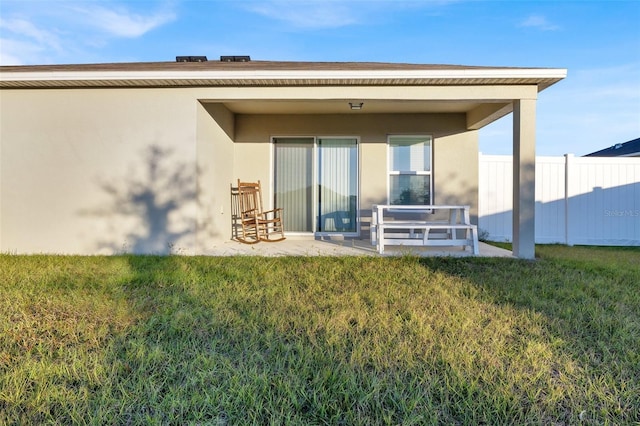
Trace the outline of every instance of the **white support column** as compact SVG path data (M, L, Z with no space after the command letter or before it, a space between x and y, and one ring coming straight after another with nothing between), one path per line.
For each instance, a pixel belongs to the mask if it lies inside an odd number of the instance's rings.
M527 259L535 259L535 139L536 99L521 99L514 101L513 118L513 254L517 257Z

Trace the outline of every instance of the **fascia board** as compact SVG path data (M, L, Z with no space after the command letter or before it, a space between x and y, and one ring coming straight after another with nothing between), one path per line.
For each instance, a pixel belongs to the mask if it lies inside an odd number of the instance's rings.
M82 80L86 81L117 80L262 80L282 81L293 80L360 80L365 81L394 79L398 80L411 79L463 80L480 79L504 79L505 81L517 79L539 79L544 80L551 79L560 80L566 77L568 71L564 69L539 68L541 69L473 69L451 70L369 70L365 71L349 70L342 71L338 70L288 70L214 71L80 71L40 72L0 72L0 81L67 81Z

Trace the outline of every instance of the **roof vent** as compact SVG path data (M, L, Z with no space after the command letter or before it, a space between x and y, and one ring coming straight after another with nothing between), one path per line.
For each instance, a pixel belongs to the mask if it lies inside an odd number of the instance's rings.
M176 56L176 62L206 62L208 57L204 56Z
M247 62L251 61L250 56L220 56L220 61L223 62Z

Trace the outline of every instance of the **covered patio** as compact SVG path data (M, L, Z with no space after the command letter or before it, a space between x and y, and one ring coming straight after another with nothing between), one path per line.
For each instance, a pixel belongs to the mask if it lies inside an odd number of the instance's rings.
M272 135L324 135L330 128L334 135L358 134L361 171L354 172L363 176L356 194L360 221L357 232L362 239L322 240L325 236L319 235L294 249L291 241L282 247L238 248L233 253L254 253L266 256L313 252L328 254L338 249L364 255L376 249L369 245L370 225L369 218L372 206L389 202L387 147L390 143L389 135L428 134L433 138L433 197L428 205L470 204L473 223L477 222L477 130L509 114L513 114L513 182L513 252L504 253L484 244L480 246L480 256L504 255L527 259L534 259L536 106L539 92L563 79L567 75L564 69L468 67L430 65L348 64L306 64L296 63L273 69L268 66L261 70L260 77L277 78L278 92L262 87L224 92L224 96L201 98L200 102L216 123L233 122L226 131L233 141L235 156L247 159L251 167L236 163L235 173L244 177L255 173L256 158L274 154L256 150L267 140L276 145L281 139ZM463 256L472 254L453 248L412 248L400 246L390 251L390 255L410 252L427 256ZM258 83L254 70L248 71L243 84ZM273 200L276 189L273 181L266 178L272 191L265 199ZM216 243L214 251L234 246L232 242ZM270 170L265 167L264 176L273 176L273 163ZM277 205L285 210L290 213L291 207Z

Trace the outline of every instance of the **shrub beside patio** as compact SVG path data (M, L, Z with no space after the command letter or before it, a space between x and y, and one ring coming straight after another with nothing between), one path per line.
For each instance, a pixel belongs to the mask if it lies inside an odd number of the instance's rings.
M472 258L256 257L164 257L142 256L89 257L0 255L0 424L49 423L110 424L506 424L627 424L640 421L640 249L539 246L540 261Z

